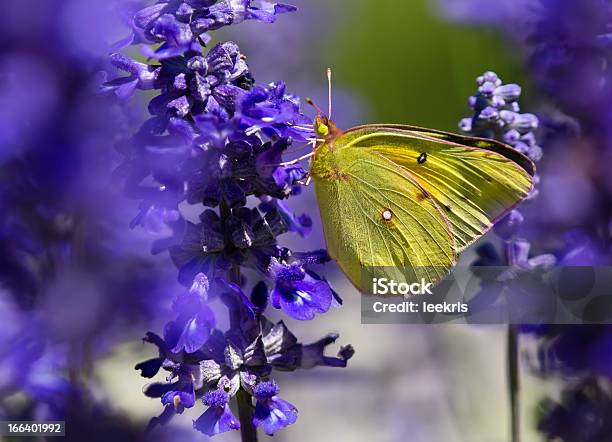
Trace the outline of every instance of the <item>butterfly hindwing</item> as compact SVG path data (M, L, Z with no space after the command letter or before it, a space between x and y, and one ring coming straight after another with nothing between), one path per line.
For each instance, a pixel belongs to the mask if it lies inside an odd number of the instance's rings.
M322 146L313 163L313 175L328 251L354 284L363 290L362 267L393 267L409 269L410 274L403 277L417 282L421 277L432 283L441 279L455 263L456 259L454 240L448 220L440 207L422 186L406 171L375 151L358 148L340 148L340 143L333 153L333 161L327 162L325 156L330 156L328 146Z

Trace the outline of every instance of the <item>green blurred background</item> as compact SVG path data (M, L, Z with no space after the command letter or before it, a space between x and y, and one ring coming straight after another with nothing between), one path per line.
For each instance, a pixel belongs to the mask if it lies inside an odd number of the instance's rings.
M517 54L506 46L494 32L486 29L454 25L444 21L437 13L435 2L416 0L406 1L380 0L351 2L353 11L337 23L336 34L327 42L324 62L334 66L338 81L349 88L357 90L366 98L374 120L401 122L446 130L456 130L458 118L466 113L467 97L474 93L474 78L486 70L494 70L505 80L525 84Z
M485 28L456 25L444 20L436 1L414 0L407 1L387 0L370 1L364 0L326 2L318 0L300 0L292 2L301 9L296 14L282 17L272 27L263 30L257 23L246 23L226 33L224 37L236 37L245 32L249 38L240 41L257 76L262 70L272 75L264 80L286 79L291 86L305 79L320 87L325 86L324 71L330 65L334 71L334 86L348 91L362 100L364 111L372 121L397 122L455 131L458 119L466 113L467 97L474 93L475 77L487 70L495 70L506 82L515 82L526 85L518 51L506 45L494 31ZM281 51L261 51L263 42L275 41ZM315 94L313 90L297 91L304 94ZM287 50L296 51L291 55L286 55ZM528 88L524 95L529 96Z

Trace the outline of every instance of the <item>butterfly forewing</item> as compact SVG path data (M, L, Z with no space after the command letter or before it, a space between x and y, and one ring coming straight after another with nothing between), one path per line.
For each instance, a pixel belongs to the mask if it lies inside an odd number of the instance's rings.
M397 126L364 126L347 131L343 136L342 149L358 149L379 154L401 168L419 183L438 204L451 224L458 252L462 251L492 227L493 223L514 207L528 195L533 185L534 166L531 161L508 146L492 141L460 136L417 128Z

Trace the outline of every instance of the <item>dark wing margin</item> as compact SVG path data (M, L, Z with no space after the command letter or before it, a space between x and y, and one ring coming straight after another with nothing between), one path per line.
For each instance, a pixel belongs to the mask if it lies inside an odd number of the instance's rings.
M499 141L483 138L473 137L442 131L406 125L396 124L373 124L357 126L349 129L344 134L366 130L371 131L385 131L389 130L408 131L416 135L441 140L455 144L495 152L507 158L517 164L527 172L532 178L536 173L536 167L533 161L526 156L510 146Z

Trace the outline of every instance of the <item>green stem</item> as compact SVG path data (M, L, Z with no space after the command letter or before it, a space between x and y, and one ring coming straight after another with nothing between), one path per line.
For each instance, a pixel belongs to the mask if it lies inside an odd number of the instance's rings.
M520 374L519 351L519 337L518 326L514 324L509 324L507 334L507 364L508 390L510 413L510 442L520 442ZM504 244L506 265L513 266L516 260L514 247L512 241L508 240Z
M519 349L519 338L517 326L513 324L508 325L507 344L507 364L510 413L510 420L511 442L520 442L520 400L519 396L520 382Z
M257 442L257 432L252 422L253 418L254 408L251 395L240 387L236 395L238 407L241 435L242 442Z
M240 387L236 395L240 425L241 437L242 442L257 442L257 431L252 422L253 418L254 409L252 397L249 393ZM228 279L234 283L240 285L241 281L241 273L239 265L233 265L229 271ZM232 214L232 210L223 200L220 205L220 216L223 222ZM239 327L238 320L240 316L238 312L231 311L231 308L229 312L230 324L230 328Z

